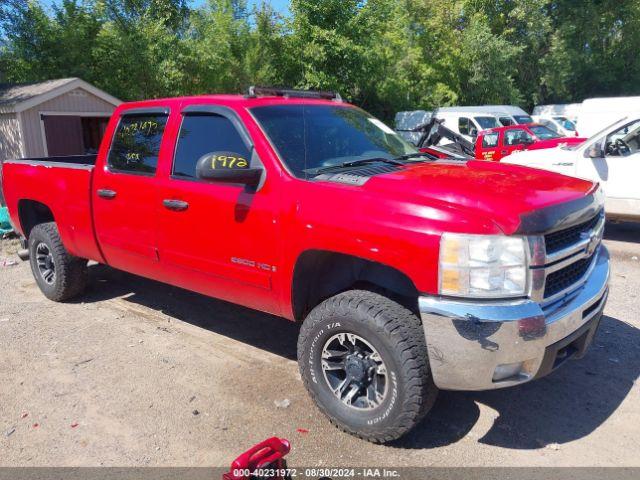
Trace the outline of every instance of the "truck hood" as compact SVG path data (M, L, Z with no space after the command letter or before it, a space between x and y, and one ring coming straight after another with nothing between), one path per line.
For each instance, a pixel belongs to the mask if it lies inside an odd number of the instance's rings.
M536 210L585 197L595 189L595 183L588 181L531 168L494 162L473 160L469 161L439 161L415 164L394 172L372 177L362 187L379 198L394 198L407 205L422 205L432 207L436 212L455 211L454 216L466 213L465 218L476 223L493 223L506 234L518 232L524 216Z

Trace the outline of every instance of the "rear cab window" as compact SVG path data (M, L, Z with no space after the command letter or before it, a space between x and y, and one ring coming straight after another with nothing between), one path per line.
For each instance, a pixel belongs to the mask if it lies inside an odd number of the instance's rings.
M493 148L497 147L499 134L497 133L488 133L483 136L482 144L482 148Z
M124 112L115 131L107 161L107 165L110 171L118 173L123 173L147 175L155 175L161 143L168 118L168 113L130 113Z

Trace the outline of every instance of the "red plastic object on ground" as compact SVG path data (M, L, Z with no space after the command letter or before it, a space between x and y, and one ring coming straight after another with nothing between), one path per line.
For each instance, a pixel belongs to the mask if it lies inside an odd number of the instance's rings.
M272 437L254 446L242 454L233 461L229 471L223 475L223 480L245 480L259 478L267 478L275 480L286 480L288 476L286 474L287 465L284 457L290 450L289 440ZM261 469L276 474L268 476L256 475Z

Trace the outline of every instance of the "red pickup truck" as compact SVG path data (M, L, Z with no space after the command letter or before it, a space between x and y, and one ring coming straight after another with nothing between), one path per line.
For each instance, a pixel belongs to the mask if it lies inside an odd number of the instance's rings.
M219 95L153 100L120 105L110 120L98 156L13 160L4 165L3 187L11 218L21 234L36 282L46 297L60 302L81 294L88 280L88 259L130 272L301 322L297 353L303 382L320 409L341 429L371 441L384 442L398 438L414 427L432 406L438 389L483 390L517 385L549 373L567 359L583 355L596 330L608 295L609 256L601 241L604 222L602 193L596 183L524 167L458 158L438 159L418 151L376 118L326 92L254 89L246 96Z
M554 131L543 125L537 124L521 124L484 130L474 137L474 142L467 140L464 136L453 131L444 126L442 119L432 118L426 122L409 129L406 124L401 125L405 129L397 131L403 135L419 133L421 134L416 144L420 151L442 158L450 155L497 161L517 151L553 148L563 145L575 145L585 142L585 138L561 136Z
M584 142L587 138L573 137L565 137L543 125L532 123L533 124L515 125L486 130L479 133L475 143L475 157L479 159L498 161L504 157L518 151L553 148L563 145L576 145Z

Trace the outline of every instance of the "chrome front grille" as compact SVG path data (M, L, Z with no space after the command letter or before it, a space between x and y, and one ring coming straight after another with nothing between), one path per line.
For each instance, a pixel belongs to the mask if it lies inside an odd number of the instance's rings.
M568 297L580 287L586 280L594 265L604 229L604 212L600 211L590 219L563 229L536 237L531 237L531 244L532 274L531 297L546 306L550 305Z
M546 278L544 293L544 298L548 298L571 287L582 279L588 270L593 260L593 256L581 259L547 275Z
M556 232L550 233L544 236L546 251L547 255L558 252L564 249L580 242L585 235L586 235L596 227L600 219L600 215L596 215L592 219L577 225Z

